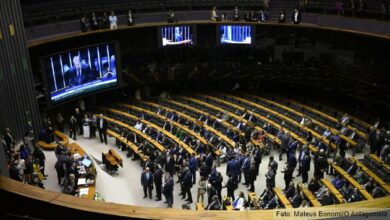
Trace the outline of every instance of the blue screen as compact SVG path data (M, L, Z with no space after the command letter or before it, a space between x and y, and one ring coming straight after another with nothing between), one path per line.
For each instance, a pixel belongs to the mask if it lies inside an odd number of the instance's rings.
M250 25L221 25L220 28L220 43L223 44L251 44L252 42L252 29Z
M169 27L163 27L160 29L162 46L174 45L189 44L193 44L193 28L190 26L171 26Z
M96 91L103 89L117 86L117 70L115 52L115 44L104 44L81 48L76 49L54 55L44 58L44 63L48 81L48 86L51 102L56 103L84 94Z

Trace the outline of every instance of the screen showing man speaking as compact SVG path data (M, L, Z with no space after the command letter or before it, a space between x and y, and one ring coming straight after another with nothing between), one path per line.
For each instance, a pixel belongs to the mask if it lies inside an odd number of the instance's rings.
M50 94L50 99L53 104L87 93L94 92L99 90L117 86L117 72L115 52L115 43L110 44L106 44L80 48L65 52L46 57L44 59L45 70L48 77L48 86Z
M193 40L193 30L192 26L172 26L168 27L164 27L160 28L161 38L161 45L163 46L176 45L191 45L194 43Z

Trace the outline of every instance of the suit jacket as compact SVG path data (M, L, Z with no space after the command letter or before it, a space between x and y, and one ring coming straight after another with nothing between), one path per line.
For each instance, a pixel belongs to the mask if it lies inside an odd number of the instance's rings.
M160 169L158 169L153 175L154 184L157 186L161 186L162 184L163 171Z
M82 67L79 71L80 75L78 77L77 70L74 66L67 71L65 76L66 80L68 86L73 87L71 86L76 86L84 84L97 78L97 74L92 70L88 67L90 66L84 64Z
M142 172L141 177L141 184L144 186L152 187L153 185L153 175L150 171L149 174L149 178L147 178L147 174L146 172Z
M192 186L192 173L189 171L187 171L184 175L184 177L182 181L183 186L186 187L191 188Z
M175 161L174 160L173 155L169 155L169 160L167 156L166 161L165 169L166 171L171 172L174 170Z
M172 193L174 189L174 183L173 179L170 179L170 180L166 182L163 188L163 193L164 195L168 195Z
M213 157L211 153L210 154L206 156L206 161L205 161L207 165L207 166L211 168L212 167L214 158Z
M106 131L107 127L107 121L106 120L102 118L98 118L97 121L97 126L99 130L102 129L100 130ZM103 120L103 128L100 127L101 120Z
M197 169L198 165L198 163L196 157L191 157L189 161L189 168L192 173L195 173Z
M310 156L304 156L304 157L301 163L301 170L302 172L306 172L310 170L311 158Z
M240 167L238 165L238 161L236 160L231 160L227 162L226 170L226 174L231 176L235 176L239 174L239 171Z

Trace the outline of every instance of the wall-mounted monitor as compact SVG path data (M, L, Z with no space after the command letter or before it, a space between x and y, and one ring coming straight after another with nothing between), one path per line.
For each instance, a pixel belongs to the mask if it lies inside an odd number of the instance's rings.
M252 44L252 35L253 31L251 25L220 25L219 28L219 36L218 34L220 44Z
M115 43L105 43L107 44L102 44L84 47L58 53L44 57L41 60L47 81L47 87L51 104L55 104L75 97L109 88L116 87L118 84L118 69L119 65L117 61L117 47Z
M170 26L160 27L159 30L159 41L161 46L184 45L193 45L195 41L194 37L195 35L195 28L192 26L188 25L186 26Z

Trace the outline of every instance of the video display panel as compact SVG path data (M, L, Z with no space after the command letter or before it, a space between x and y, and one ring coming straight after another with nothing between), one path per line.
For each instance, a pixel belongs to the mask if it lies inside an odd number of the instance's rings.
M161 27L160 30L160 41L162 46L181 45L190 45L194 44L194 28L191 26L170 26L166 27Z
M219 33L220 43L223 44L251 44L252 42L252 26L250 25L222 25L220 26L219 27Z
M51 104L55 104L68 99L81 95L117 86L118 82L116 53L115 44L113 43L109 43L74 49L45 57L43 60L44 69L46 74Z

